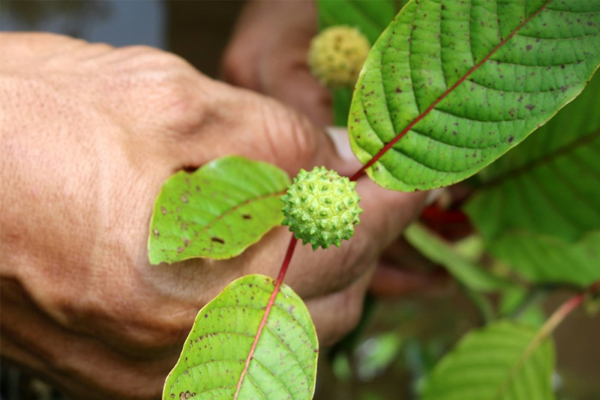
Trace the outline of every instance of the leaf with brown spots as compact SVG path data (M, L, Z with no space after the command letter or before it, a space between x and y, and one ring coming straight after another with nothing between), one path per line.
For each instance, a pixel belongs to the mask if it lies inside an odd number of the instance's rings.
M249 246L255 243L272 228L280 224L283 218L280 198L290 183L290 179L284 171L272 165L254 161L238 156L229 156L215 160L191 173L180 171L166 181L157 199L151 223L148 248L150 263L155 264L162 262L171 263L191 258L204 257L215 259L231 258L240 254Z
M251 358L248 359L272 293L276 284L271 278L260 275L248 275L233 282L199 312L192 330L186 340L179 360L167 378L163 394L163 400L179 399L190 392L190 399L239 400L255 399L276 400L288 399L299 400L311 400L315 388L318 342L314 326L304 303L288 286L282 285L271 308Z
M348 122L353 150L375 182L386 188L403 191L424 190L449 185L471 176L517 145L581 92L600 63L600 0L570 1L564 0L450 1L428 0L412 1L406 5L376 42L367 59L356 86Z

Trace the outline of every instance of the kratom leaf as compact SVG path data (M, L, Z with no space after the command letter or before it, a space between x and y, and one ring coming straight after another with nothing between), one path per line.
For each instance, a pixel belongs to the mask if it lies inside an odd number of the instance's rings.
M479 176L483 184L467 204L466 209L473 222L491 246L501 236L508 231L516 229L572 242L577 241L588 232L600 228L600 138L600 74L597 73L581 95L563 109L550 121L519 146L481 172Z
M367 165L374 164L367 169L369 176L382 187L406 191L430 189L451 184L471 176L523 140L530 133L549 119L564 105L579 94L600 62L600 0L572 1L557 0L457 1L413 0L407 4L377 41L366 62L358 82L350 112L349 126L352 146L359 159Z
M272 228L280 224L283 219L281 197L290 183L290 179L284 171L270 164L254 161L238 156L228 156L210 162L192 173L181 171L172 176L164 185L155 203L151 224L148 249L150 262L156 264L163 262L171 263L197 257L208 257L214 259L230 258L240 254L250 245L255 243Z
M493 274L463 257L450 246L422 225L414 223L405 230L404 236L409 243L421 253L429 259L445 267L450 274L463 285L472 290L484 292L491 292L512 287L514 285L509 281Z
M163 395L164 400L180 399L243 400L251 399L278 400L284 399L309 400L314 392L318 343L314 327L307 309L301 299L287 286L282 286L275 300L242 380L240 380L268 303L276 283L269 277L258 275L248 275L229 284L221 294L204 307L198 314L193 328L186 340L179 360L167 378Z
M553 344L543 336L539 336L535 330L505 321L501 321L468 334L451 352L440 361L426 381L421 400L551 400L555 398L552 388L552 377L555 360Z
M528 232L510 231L496 239L490 246L491 253L511 266L519 273L535 283L544 283L571 284L583 287L589 286L594 282L600 280L600 230L590 232L574 243L568 243L556 238L541 235Z
M317 0L319 19L319 26L321 30L338 25L344 25L356 28L367 37L372 45L391 21L405 1L389 0L366 1L362 0ZM348 116L354 87L331 89L332 95L335 126L347 126Z

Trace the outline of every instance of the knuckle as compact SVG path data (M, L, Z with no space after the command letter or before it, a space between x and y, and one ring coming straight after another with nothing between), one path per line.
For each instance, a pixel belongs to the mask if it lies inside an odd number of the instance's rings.
M123 53L119 57L125 60L130 59L129 63L124 62L116 77L110 77L111 81L107 88L112 95L116 94L122 100L116 104L120 112L127 109L132 115L128 123L139 124L144 124L143 128L157 128L161 131L186 134L194 132L203 119L202 110L203 101L202 88L202 75L184 60L173 54L141 46L136 46L123 49ZM132 132L144 132L148 130L137 127Z

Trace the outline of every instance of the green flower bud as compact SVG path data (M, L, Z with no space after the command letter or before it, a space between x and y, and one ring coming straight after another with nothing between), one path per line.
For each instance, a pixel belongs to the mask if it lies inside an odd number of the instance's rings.
M312 171L308 172L302 169L288 189L287 193L282 197L284 218L283 225L287 225L297 239L301 239L304 244L310 243L314 249L321 247L325 249L333 244L339 247L342 240L350 238L354 232L354 226L359 223L359 214L363 211L358 205L360 198L355 190L356 182L352 182L346 177L342 177L333 170L328 170L323 167L315 167Z

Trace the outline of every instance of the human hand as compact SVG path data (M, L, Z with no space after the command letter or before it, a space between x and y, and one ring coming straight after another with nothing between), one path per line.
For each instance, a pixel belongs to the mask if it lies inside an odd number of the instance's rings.
M224 55L222 68L224 79L232 84L253 90L273 97L307 115L313 123L324 126L333 123L330 92L315 79L310 72L307 62L308 49L312 38L317 34L317 13L314 1L281 1L255 0L248 3L240 17L231 41Z
M226 261L191 260L173 265L149 266L146 246L152 206L163 182L177 170L198 167L218 157L233 153L276 164L294 176L301 168L323 165L349 175L357 166L340 158L327 136L296 113L274 101L248 91L236 89L203 76L178 57L146 47L114 48L47 34L4 34L0 35L0 114L2 205L0 214L1 349L3 357L52 381L76 399L158 399L166 375L177 360L183 342L199 309L236 278L249 273L277 274L290 234L285 227L276 228L238 257ZM425 195L388 192L365 179L357 185L364 211L354 237L339 248L314 251L308 246L299 246L285 281L306 301L322 344L330 344L353 327L361 314L362 299L380 252L417 214Z

